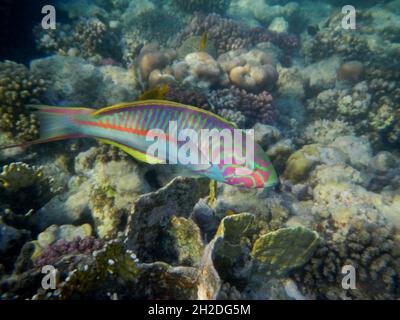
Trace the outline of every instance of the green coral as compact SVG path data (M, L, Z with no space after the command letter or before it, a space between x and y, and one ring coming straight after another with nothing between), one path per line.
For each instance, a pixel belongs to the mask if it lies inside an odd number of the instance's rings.
M116 208L114 204L115 190L112 186L108 185L99 185L92 188L90 192L89 203L94 219L96 230L100 237L110 237L115 235L118 229L119 225L121 221L122 212Z
M317 233L303 227L283 228L260 235L255 219L255 216L249 213L242 213L237 215L227 216L222 220L213 242L213 259L215 267L223 280L240 289L244 289L247 285L257 289L259 283L276 278L286 277L288 273L296 268L301 266L309 260L318 246L319 240Z
M202 243L200 231L197 225L191 220L181 217L172 216L166 232L166 240L161 242L161 245L165 248L166 258L164 261L174 259L178 265L185 265L190 266L197 265L200 261L203 251L203 243Z
M318 144L311 144L313 145L308 145L297 151L290 156L287 162L287 165L285 170L284 175L287 179L297 182L304 180L315 166L319 163L319 159Z
M225 279L230 279L239 278L235 271L237 268L243 268L248 254L250 243L251 243L249 237L255 232L255 216L249 213L242 213L225 217L221 222L215 237L215 242L213 250L213 259L216 268Z
M317 248L319 241L318 234L303 227L296 227L292 228L284 228L264 235L255 241L251 253L251 257L257 262L258 268L258 272L267 273L280 277L287 275L289 271L290 271L305 264L311 257Z
M45 89L45 80L39 79L23 65L10 61L0 62L0 130L6 132L10 132L19 140L30 140L38 137L38 124L35 116L26 109L27 104L39 103Z

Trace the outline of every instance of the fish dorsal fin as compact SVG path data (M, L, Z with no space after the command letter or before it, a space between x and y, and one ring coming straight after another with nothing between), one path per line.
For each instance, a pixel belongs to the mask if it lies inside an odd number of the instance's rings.
M207 110L202 109L197 107L187 105L171 101L165 100L145 100L141 101L137 101L129 103L125 103L117 104L113 106L103 108L92 113L93 116L101 115L108 112L117 111L122 111L126 108L143 107L149 107L149 108L162 105L170 107L180 108L184 110L191 110L208 115L215 118L224 123L234 128L239 128L235 124Z
M99 141L119 148L133 157L138 160L149 164L160 164L164 163L164 161L160 159L147 155L147 154L131 148L127 146L108 139L97 138L95 139Z

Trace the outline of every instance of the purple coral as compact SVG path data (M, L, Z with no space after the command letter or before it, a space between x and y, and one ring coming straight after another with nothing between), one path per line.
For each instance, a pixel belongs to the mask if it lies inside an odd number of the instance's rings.
M205 16L205 14L197 13L186 28L179 34L175 43L180 44L184 40L191 36L198 35L202 35L205 31L209 39L213 41L217 47L219 54L232 50L254 46L256 44L262 42L270 41L283 49L291 49L298 46L298 40L296 36L290 34L273 32L260 27L250 28L238 22L231 19L223 18L219 15L214 13Z
M276 115L276 111L272 103L273 99L269 92L263 91L257 94L248 92L245 90L232 86L230 88L212 91L209 97L209 100L216 109L217 111L224 109L230 109L241 112L246 118L246 126L251 127L257 122L269 124L275 121Z
M167 100L177 102L184 104L194 106L203 109L207 110L211 110L211 107L208 102L206 96L197 90L187 85L177 84L174 83L169 85L169 91L166 93L165 98Z
M53 265L63 257L71 255L91 255L95 251L101 249L103 245L102 241L91 236L82 239L78 237L68 243L66 240L61 239L50 245L45 248L35 260L34 262L36 266Z

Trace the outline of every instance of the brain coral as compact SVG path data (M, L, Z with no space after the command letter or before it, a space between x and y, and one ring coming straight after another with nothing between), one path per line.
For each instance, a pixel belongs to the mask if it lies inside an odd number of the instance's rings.
M221 55L218 60L226 72L228 72L231 83L238 87L251 92L259 92L265 89L271 89L275 84L278 78L278 74L274 65L274 58L261 50L255 49L248 51L241 49L237 50L231 51Z

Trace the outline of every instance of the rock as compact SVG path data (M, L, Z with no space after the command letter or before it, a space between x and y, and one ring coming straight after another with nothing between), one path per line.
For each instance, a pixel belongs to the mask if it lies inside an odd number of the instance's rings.
M20 230L7 225L3 221L0 216L0 262L7 259L6 255L9 255L13 253L18 254L18 249L29 239L30 232L24 230Z
M237 214L225 217L221 222L216 235L217 237L221 236L224 240L237 245L242 237L248 237L254 232L254 228L255 216L249 213L240 213L242 214Z
M70 299L74 297L90 297L94 299L106 299L111 297L106 294L114 291L117 299L153 299L157 297L161 299L185 299L214 298L219 290L220 282L218 275L209 263L210 259L209 255L205 255L203 266L200 270L192 267L178 266L172 266L163 262L143 263L139 261L132 251L126 250L120 241L113 241L97 252L89 262L89 267L85 270L77 269L61 284L59 292L53 292L53 294L59 294L62 299Z
M316 249L319 242L319 238L317 233L302 227L295 227L293 228L285 228L263 235L255 241L251 252L251 256L256 263L257 272L273 276L279 277L287 275L290 271L303 265L309 260Z
M45 247L52 244L58 240L62 239L69 242L73 240L78 237L82 239L92 235L92 228L89 224L85 224L80 226L66 225L56 226L58 225L53 225L49 227L44 231L38 235L37 239L40 246Z
M72 224L76 225L91 222L90 212L88 208L88 184L83 184L80 189L76 192L69 193L53 197L48 203L28 218L28 223L35 231L39 232L54 224L59 225L68 224Z
M254 138L256 143L260 144L260 146L266 150L273 144L277 142L281 138L281 134L279 130L276 128L272 126L259 123L256 123L253 128L254 130Z
M381 151L374 157L372 159L370 163L371 170L372 170L378 173L383 173L387 172L392 169L394 169L398 161L397 160L390 152L385 151Z
M164 231L161 232L158 239L160 252L159 259L172 265L191 266L197 266L199 263L203 253L203 244L201 238L200 231L197 225L192 220L181 217L172 216Z
M59 56L52 56L45 58L31 61L31 70L43 79L47 80L50 84L46 93L48 101L59 105L72 106L102 107L124 101L135 100L138 94L137 87L138 83L133 70L126 70L122 68L114 66L109 66L97 67L80 58Z
M269 156L275 168L279 173L283 171L285 166L285 164L290 155L295 151L295 147L291 139L282 139L270 147L266 150L267 155Z
M297 182L301 181L307 178L308 175L311 171L319 162L319 154L316 149L316 145L308 145L297 151L290 156L287 162L286 168L284 174L284 176L290 180Z
M323 90L329 89L334 87L336 82L336 78L337 72L341 64L341 59L333 55L333 57L311 64L302 70L303 77L308 81L311 90L315 92L319 92Z
M237 281L247 276L246 272L242 272L245 268L245 261L249 251L249 238L255 231L255 216L249 213L243 213L225 217L221 222L214 240L213 251L213 259L215 267L222 279L234 279Z
M138 88L139 84L135 73L133 69L125 69L120 67L114 66L102 66L104 67L99 67L99 71L102 73L101 97L104 102L104 106L109 106L120 103L124 101L127 102L136 100L138 96L140 91Z
M299 69L295 67L289 68L285 68L281 67L278 68L279 78L277 83L280 99L284 98L289 99L295 99L302 100L306 95L306 82L301 73Z
M93 106L93 101L97 100L100 94L99 88L99 84L102 80L102 76L99 70L93 65L80 58L57 56L53 56L45 58L31 61L31 70L50 83L51 85L46 93L49 100L60 103L67 106Z
M109 161L110 162L97 161L93 164L90 158L95 155L95 150L89 149L88 151L79 155L75 163L76 171L81 175L81 179L87 180L83 183L87 191L88 204L94 224L96 233L101 237L113 236L119 231L124 230L126 223L126 218L135 200L142 194L150 191L150 187L144 178L144 173L135 162L127 160Z
M214 243L212 241L205 247L203 256L201 260L198 284L198 288L197 295L199 300L205 300L216 299L220 291L221 287L221 280L219 275L217 271L214 266L212 255Z
M209 180L204 178L189 178L177 177L164 187L156 191L140 196L135 202L131 213L128 218L128 226L126 231L127 243L127 247L135 252L140 259L146 261L152 261L157 260L164 255L160 246L159 240L164 234L171 220L172 216L188 218L199 199L207 196L209 191Z
M337 149L332 147L325 147L321 145L317 144L311 144L305 146L301 149L292 154L287 161L286 168L284 174L285 177L290 180L297 183L306 180L309 176L310 172L319 164L325 163L323 164L333 165L339 163L344 163L348 161L348 157L346 153L344 153Z
M268 30L279 33L283 33L288 32L289 27L289 23L282 17L278 17L274 18L268 27Z
M365 138L355 137L357 136L346 135L348 136L342 136L335 139L331 146L336 148L347 156L351 165L358 169L363 169L367 168L371 160L372 156L372 149L369 141Z
M205 199L200 199L196 204L191 215L191 219L193 219L199 227L205 240L211 239L218 227L219 221L214 212L207 203Z

